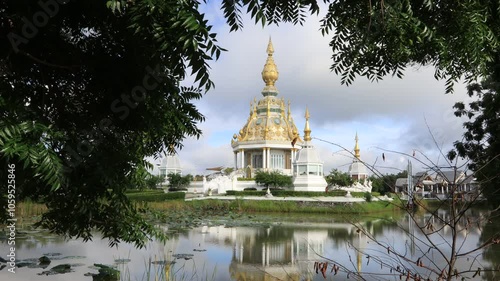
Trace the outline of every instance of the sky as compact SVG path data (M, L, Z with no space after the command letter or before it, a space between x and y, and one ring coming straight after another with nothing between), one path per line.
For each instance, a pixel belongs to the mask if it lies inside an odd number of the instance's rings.
M271 36L275 52L273 57L280 74L276 86L280 92L278 96L291 101L292 116L302 136L303 134L305 108L309 108L313 143L324 163L325 174L335 168L345 172L352 161L352 155L340 147L353 152L355 134L358 133L361 159L383 173L397 173L406 168L408 156L403 154L416 155L412 161L414 171L426 170L426 165L449 166L443 155L450 150L454 141L461 139L463 133L462 120L454 116L452 106L459 101L470 101L462 84L455 85L455 94L445 94L444 81L435 80L433 66L415 66L407 68L403 79L389 76L378 82L372 82L363 77L358 77L351 86L341 85L339 76L330 71L332 53L330 47L328 34L324 38L319 31L321 17L324 11L318 16L310 16L302 27L289 24L263 27L255 24L245 16L243 31L230 32L216 1L209 1L204 8L207 18L212 25L220 46L228 50L222 54L218 61L212 61L210 74L216 88L206 93L203 98L195 103L202 114L206 117L206 121L198 125L204 133L199 139L189 138L183 142L184 147L178 153L184 174L209 174L206 168L219 166L234 167L234 160L231 144L232 136L244 126L248 117L251 101L260 99L264 83L260 75L267 57L266 48Z

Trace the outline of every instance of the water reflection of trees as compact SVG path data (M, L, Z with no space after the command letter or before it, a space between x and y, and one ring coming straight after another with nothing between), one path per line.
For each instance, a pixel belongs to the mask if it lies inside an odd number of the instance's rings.
M494 244L484 250L482 255L483 259L489 262L490 266L486 266L485 271L482 275L483 280L500 280L500 244ZM483 228L479 240L478 244L487 242L490 239L500 239L500 216L499 218L500 213L496 213L492 215L491 220L486 223Z
M62 244L68 241L65 237L61 236L54 235L47 232L32 231L28 233L24 233L17 237L16 238L16 248L22 251L25 250L29 250L47 246L51 244Z

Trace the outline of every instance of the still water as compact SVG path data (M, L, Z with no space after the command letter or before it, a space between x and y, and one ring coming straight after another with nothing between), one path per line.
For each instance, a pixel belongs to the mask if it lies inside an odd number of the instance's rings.
M152 240L145 249L136 249L131 245L123 243L114 248L109 248L107 240L101 240L97 233L92 242L85 243L80 240L69 240L46 233L26 230L17 239L17 260L28 260L28 265L16 269L16 274L8 273L4 267L0 272L0 280L24 281L29 280L54 280L89 281L93 278L87 274L98 272L93 264L115 265L121 272L121 281L172 280L325 280L321 270L316 273L317 262L329 264L325 272L326 280L356 280L363 278L367 280L400 280L400 274L396 274L395 269L399 266L420 274L426 278L432 276L428 268L441 268L445 263L439 252L448 253L452 231L446 227L429 238L439 248L433 248L411 221L408 215L403 214L380 218L369 217L352 219L314 215L293 216L287 215L277 215L239 216L223 222L209 222L203 226L192 229L172 232L171 239L164 244ZM480 223L461 229L458 236L460 251L464 253L477 246L496 229ZM496 266L499 262L500 249L496 245L485 252L471 253L458 260L458 267L463 270ZM72 273L49 275L41 273L59 264L71 264ZM446 219L447 213L443 211L435 219L422 215L417 219L421 222L430 221L435 229L440 227L439 218ZM53 261L44 270L32 262L45 254ZM492 273L483 271L481 275L468 274L469 280L495 280ZM6 256L8 246L3 239L0 245L2 257ZM476 212L467 217L469 221L484 216L483 212ZM409 263L405 259L416 261L420 256L423 266ZM332 268L339 265L337 275Z

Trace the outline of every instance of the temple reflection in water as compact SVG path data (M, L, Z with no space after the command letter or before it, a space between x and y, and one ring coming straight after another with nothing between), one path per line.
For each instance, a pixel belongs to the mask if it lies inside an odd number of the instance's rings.
M290 229L279 237L273 233L276 230L270 227L266 229L238 229L238 233L234 244L232 261L229 268L232 278L239 280L273 280L277 279L286 280L297 280L307 272L307 262L319 259L318 256L324 254L324 242L327 238L329 232L325 229L321 230L294 230Z
M231 280L312 280L319 277L314 270L314 262L323 260L325 253L325 247L332 248L332 242L336 244L335 240L349 241L353 247L347 252L346 248L339 249L344 259L349 259L350 255L355 261L355 270L361 271L361 255L353 248L363 249L367 239L356 231L356 227L348 223L326 223L300 224L275 225L264 227L241 227L227 228L223 226L211 227L204 227L201 231L203 235L203 244L225 245L231 247L232 255L228 270Z

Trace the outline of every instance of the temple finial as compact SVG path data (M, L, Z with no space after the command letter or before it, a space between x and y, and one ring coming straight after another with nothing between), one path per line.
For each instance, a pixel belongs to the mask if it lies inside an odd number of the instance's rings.
M310 116L307 106L306 108L305 117L306 121L304 131L304 141L311 141L312 139L310 133L311 135L311 130L309 124L309 120Z
M261 74L262 74L262 78L266 85L263 90L262 94L266 95L269 93L275 93L274 96L278 92L275 86L275 82L278 80L279 74L276 64L274 62L273 56L274 50L271 39L270 37L269 42L266 51L268 55L264 68Z
M356 131L355 142L355 148L354 146L355 157L359 159L360 157L360 151L358 141L358 139L359 141L358 136Z
M266 52L267 52L268 56L272 56L274 52L274 49L272 43L271 37L270 36L269 40Z

